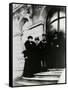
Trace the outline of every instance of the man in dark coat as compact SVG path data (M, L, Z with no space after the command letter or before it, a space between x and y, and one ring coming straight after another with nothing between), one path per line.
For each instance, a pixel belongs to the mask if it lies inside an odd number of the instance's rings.
M42 71L47 71L47 47L48 49L46 38L46 34L42 34L42 39L39 44L39 45L41 52L41 57L42 67Z
M35 65L34 69L34 73L39 73L41 70L41 54L39 46L39 37L36 37L35 39L35 43L34 56L34 67Z
M24 51L23 51L25 59L25 62L23 76L26 77L33 77L34 75L33 76L34 72L33 70L34 68L34 64L33 66L34 60L34 53L35 43L33 41L33 37L31 36L29 36L27 41L25 42L25 46L26 50Z
M52 68L56 68L57 60L59 59L56 59L60 57L58 57L59 53L58 51L59 49L59 44L58 33L56 32L53 34L53 38L51 42L50 43L50 48L49 46L50 52L49 53L50 65Z
M58 67L63 68L65 65L65 50L64 45L65 45L64 41L63 34L62 32L57 32L55 33L54 33L53 46L54 50L53 51L54 55L53 56L54 60L52 61L54 61L54 65L56 65L53 67L60 68Z

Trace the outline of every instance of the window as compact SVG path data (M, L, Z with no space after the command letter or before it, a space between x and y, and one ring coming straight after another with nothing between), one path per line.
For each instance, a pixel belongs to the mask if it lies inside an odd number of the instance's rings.
M59 32L61 31L65 33L65 12L61 11L57 11L53 16L50 21L50 25L52 25L52 29L50 30L55 30Z

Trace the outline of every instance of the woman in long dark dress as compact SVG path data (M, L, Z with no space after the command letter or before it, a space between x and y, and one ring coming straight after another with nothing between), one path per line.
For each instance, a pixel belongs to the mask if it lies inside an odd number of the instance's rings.
M25 46L26 50L22 53L24 53L25 61L24 69L23 74L24 77L33 77L34 75L33 76L34 72L33 70L35 66L33 65L34 63L34 57L33 59L34 55L34 51L35 43L32 41L33 37L31 36L29 36L27 41L25 42Z

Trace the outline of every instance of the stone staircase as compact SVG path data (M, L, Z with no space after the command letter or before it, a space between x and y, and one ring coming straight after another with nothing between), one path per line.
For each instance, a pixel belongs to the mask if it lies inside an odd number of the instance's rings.
M27 86L36 85L44 85L53 84L57 84L63 71L63 69L50 69L46 72L43 72L37 73L36 72L35 77L31 78L23 77L19 77L15 82L15 86L25 86L29 85ZM63 83L63 82L62 81L62 83Z

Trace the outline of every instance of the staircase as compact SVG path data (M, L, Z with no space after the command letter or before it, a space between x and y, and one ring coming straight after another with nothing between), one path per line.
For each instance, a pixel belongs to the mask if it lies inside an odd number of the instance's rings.
M53 84L57 84L60 78L63 71L63 69L50 69L46 72L42 72L38 73L35 74L35 77L31 78L23 77L19 77L15 82L15 86L27 86L31 85L29 86L34 85L44 85ZM62 81L62 83L63 83L63 82Z

